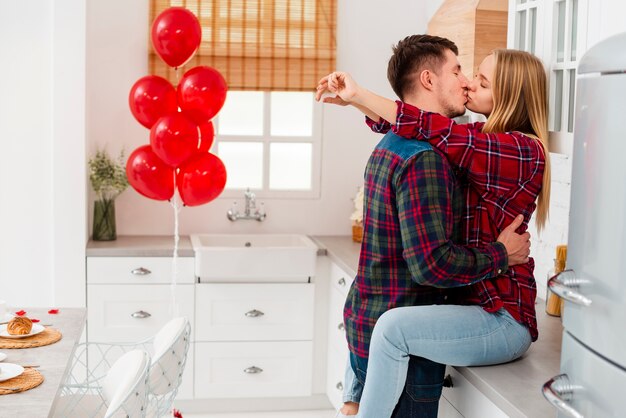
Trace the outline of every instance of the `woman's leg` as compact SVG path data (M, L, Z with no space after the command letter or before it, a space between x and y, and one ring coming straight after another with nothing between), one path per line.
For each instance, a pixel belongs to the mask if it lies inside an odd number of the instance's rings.
M477 306L439 305L421 306L396 308L386 312L380 317L375 327L371 340L366 382L361 400L359 411L359 418L385 418L390 416L403 390L407 377L409 355L421 357L438 363L461 366L497 364L510 361L522 355L530 345L531 338L527 328L518 323L503 309L495 313L489 313Z

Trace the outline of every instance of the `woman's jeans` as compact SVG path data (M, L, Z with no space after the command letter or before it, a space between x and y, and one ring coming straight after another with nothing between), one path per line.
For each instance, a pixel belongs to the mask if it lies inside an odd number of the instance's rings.
M347 367L343 401L360 402L358 418L383 418L394 416L401 418L414 416L428 418L437 416L438 404L443 384L445 365L462 366L492 365L511 361L521 356L531 344L531 338L527 328L513 319L505 309L490 314L478 306L439 305L394 308L385 312L376 323L370 344L369 360L351 354L351 367Z

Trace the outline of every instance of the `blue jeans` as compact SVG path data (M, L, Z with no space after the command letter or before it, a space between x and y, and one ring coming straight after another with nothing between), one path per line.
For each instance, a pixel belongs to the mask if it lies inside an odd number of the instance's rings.
M471 366L490 365L508 362L520 357L530 346L531 338L527 328L513 319L504 308L491 314L476 306L440 305L395 308L386 312L380 317L375 327L370 344L369 360L351 355L351 362L357 379L346 379L346 400L360 403L358 418L412 417L428 418L437 416L437 408L442 386L445 364L456 366ZM363 387L360 400L358 394Z

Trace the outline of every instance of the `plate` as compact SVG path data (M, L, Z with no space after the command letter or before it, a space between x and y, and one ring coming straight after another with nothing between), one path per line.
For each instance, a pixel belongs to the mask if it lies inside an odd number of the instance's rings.
M12 339L17 339L29 337L41 333L46 328L40 324L34 323L32 326L31 332L29 334L21 335L12 335L7 332L7 325L0 325L0 337Z
M4 381L18 376L24 372L24 368L20 365L9 363L2 363L0 366L0 381Z
M4 353L0 352L0 362L4 361L7 357L8 356Z
M0 322L7 322L13 319L16 316L12 313L5 313L2 317Z

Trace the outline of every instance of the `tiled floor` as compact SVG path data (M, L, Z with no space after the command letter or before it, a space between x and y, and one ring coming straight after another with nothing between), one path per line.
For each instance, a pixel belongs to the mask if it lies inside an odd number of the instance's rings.
M335 411L331 410L316 410L314 411L291 411L269 412L226 413L208 414L184 414L184 418L333 418L335 415Z

